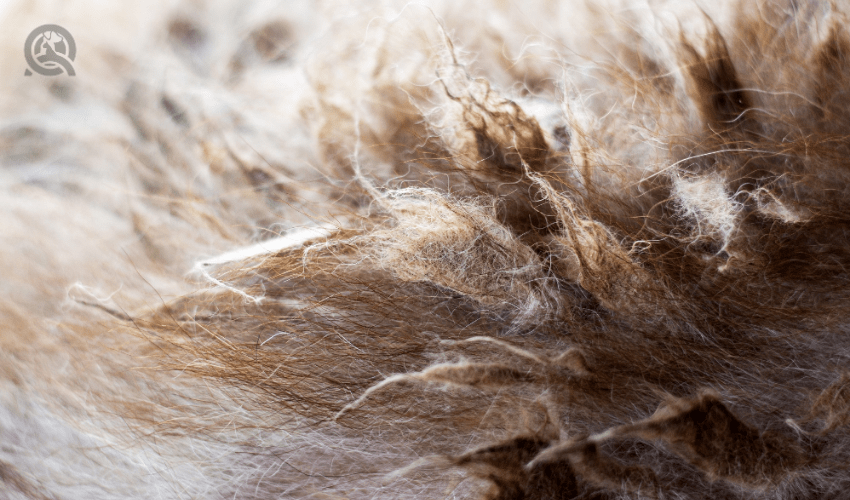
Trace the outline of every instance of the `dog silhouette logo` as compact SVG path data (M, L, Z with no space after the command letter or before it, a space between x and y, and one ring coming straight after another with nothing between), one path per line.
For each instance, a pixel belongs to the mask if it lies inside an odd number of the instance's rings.
M76 76L72 63L76 55L76 45L73 37L68 30L60 26L52 24L46 24L37 28L30 33L26 40L24 51L26 60L30 68L25 71L25 76L32 76L32 71L45 76L56 76L65 73L69 76Z

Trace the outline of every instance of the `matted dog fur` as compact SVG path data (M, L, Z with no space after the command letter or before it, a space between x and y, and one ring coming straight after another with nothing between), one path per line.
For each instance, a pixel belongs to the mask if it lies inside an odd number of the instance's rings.
M587 2L576 1L264 2L198 0L131 2L17 2L3 7L0 114L2 235L0 323L0 497L37 499L194 498L783 499L850 499L850 273L850 39L846 6L837 1ZM21 47L32 28L47 23L62 25L77 39L76 76L26 76Z

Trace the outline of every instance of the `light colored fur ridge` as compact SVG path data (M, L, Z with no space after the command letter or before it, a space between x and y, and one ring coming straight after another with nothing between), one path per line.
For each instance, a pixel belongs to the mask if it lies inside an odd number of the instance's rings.
M850 489L850 375L847 368L850 243L850 112L848 12L839 2L441 2L240 2L175 0L141 4L82 2L13 3L5 8L0 111L3 300L0 304L0 495L10 498L156 498L839 499ZM75 77L24 77L20 46L30 29L49 21L70 29L79 45Z

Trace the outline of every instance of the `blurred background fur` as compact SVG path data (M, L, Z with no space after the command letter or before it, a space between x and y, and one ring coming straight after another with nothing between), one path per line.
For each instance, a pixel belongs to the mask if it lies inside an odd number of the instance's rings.
M57 1L4 2L0 38L0 291L0 497L43 499L153 498L840 499L850 490L850 391L848 311L850 304L850 94L847 8L841 2L776 0L704 2L458 1L406 2L172 0L151 2ZM67 28L77 40L76 77L26 76L22 45L31 30L47 22Z

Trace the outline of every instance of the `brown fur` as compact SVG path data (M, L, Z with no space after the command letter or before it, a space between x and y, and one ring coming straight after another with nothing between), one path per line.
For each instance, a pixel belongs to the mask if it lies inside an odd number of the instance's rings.
M2 107L3 265L0 486L9 498L549 498L838 499L850 486L847 369L850 192L846 10L835 2L768 1L712 4L514 3L344 4L240 5L223 1L162 3L118 13L107 27L67 13L57 21L79 37L78 77L17 77L21 62L2 61L9 90ZM21 3L5 13L24 27L5 36L19 43L47 12Z

